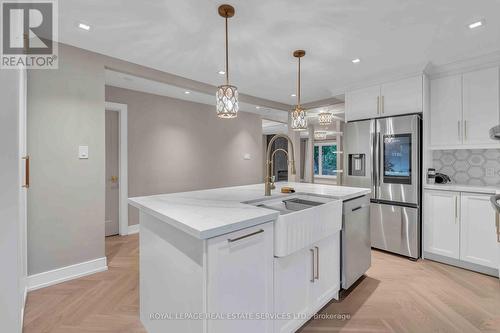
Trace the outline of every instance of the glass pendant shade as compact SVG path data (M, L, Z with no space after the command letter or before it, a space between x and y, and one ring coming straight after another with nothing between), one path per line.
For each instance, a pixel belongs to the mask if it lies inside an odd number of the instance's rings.
M320 125L330 125L333 121L333 114L331 113L327 113L323 112L318 115L318 120Z
M315 141L316 140L326 140L327 136L327 132L325 131L316 131L314 134Z
M291 128L294 130L306 130L307 126L306 111L299 106L296 106L291 115Z
M238 91L236 86L228 85L222 85L218 87L216 94L216 103L217 113L218 117L223 118L236 118L238 111L239 107L238 102Z

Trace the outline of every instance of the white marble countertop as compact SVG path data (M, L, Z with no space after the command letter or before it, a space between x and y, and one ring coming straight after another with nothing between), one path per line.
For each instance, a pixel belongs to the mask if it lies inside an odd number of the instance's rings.
M268 198L286 197L292 194L282 194L279 190L284 186L293 186L297 193L306 193L334 197L340 200L346 200L370 193L370 189L328 185L304 183L284 183L276 183L276 189L272 191L272 197L264 197L264 184L259 184L186 192L139 197L129 198L129 204L199 239L207 239L238 230L275 220L280 214L276 211L258 207L243 203Z
M488 186L483 186L473 185L461 184L450 183L446 184L423 184L424 189L441 190L447 191L466 192L480 193L489 194L494 194L500 191L500 187Z

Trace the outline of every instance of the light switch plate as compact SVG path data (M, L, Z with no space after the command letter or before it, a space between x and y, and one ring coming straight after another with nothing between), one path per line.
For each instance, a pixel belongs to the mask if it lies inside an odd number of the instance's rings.
M250 160L251 159L251 155L249 153L245 153L247 154L244 154L243 158L245 159L243 160Z
M88 154L89 156L88 150L88 146L79 146L78 155L79 159L87 159L89 158Z

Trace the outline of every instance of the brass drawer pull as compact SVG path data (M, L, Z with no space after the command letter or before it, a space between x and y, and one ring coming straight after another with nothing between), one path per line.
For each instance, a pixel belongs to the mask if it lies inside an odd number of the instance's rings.
M246 238L251 237L258 234L265 232L263 231L265 230L261 229L257 231L246 235L231 239L228 239L229 244L230 243L238 241Z
M25 184L21 187L25 188L29 188L30 186L30 157L31 156L27 155L21 158L25 160Z

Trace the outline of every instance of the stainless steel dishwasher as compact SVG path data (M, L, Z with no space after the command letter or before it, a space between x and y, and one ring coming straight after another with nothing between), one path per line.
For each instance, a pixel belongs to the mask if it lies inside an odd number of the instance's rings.
M370 200L369 195L363 196L348 200L343 202L343 214L341 236L341 264L340 275L342 289L346 290L350 287L368 270L371 265L370 208Z

